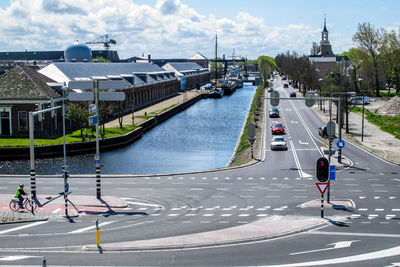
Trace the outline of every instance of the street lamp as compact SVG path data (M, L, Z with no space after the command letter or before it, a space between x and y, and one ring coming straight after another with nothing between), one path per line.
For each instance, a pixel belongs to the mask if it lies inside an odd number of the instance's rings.
M365 90L361 90L362 92L362 123L361 136L361 140L363 143L364 129L364 115L365 101L364 103ZM361 83L363 80L364 79L360 78L356 81L360 82L360 86L361 88Z
M66 111L65 106L65 93L68 89L65 82L64 83L64 84L61 89L62 89L62 107L63 127L63 168L64 186L64 190L65 210L65 216L68 217L68 193L68 173L66 163L66 136L65 127L66 129L65 122Z

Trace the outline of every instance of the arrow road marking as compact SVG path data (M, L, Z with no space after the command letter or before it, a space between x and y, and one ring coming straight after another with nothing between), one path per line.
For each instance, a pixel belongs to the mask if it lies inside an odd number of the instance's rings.
M299 122L295 121L291 121L292 124L297 124Z
M350 247L353 242L357 242L361 240L353 240L351 241L342 241L334 243L329 244L326 246L330 246L333 245L333 247L320 249L307 251L291 253L290 255L296 255L310 253L324 251L335 249Z
M308 145L310 143L306 142L302 142L300 139L299 142L301 145Z
M312 176L308 174L303 172L301 168L301 166L297 155L296 150L294 146L292 139L290 142L291 150L296 164L297 170L298 168L299 176L302 178L307 178L312 177Z

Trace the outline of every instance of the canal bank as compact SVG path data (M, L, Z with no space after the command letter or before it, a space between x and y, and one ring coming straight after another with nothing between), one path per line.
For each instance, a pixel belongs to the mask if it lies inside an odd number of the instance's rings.
M133 142L142 137L142 135L158 124L161 123L202 99L206 95L196 90L183 92L171 98L153 105L149 106L134 113L134 121L138 128L124 135L103 139L99 139L101 151L108 151L131 144ZM4 147L0 149L0 160L28 159L30 151L28 147ZM67 155L80 155L95 152L95 141L85 141L87 142L70 143L66 144ZM63 145L51 145L49 146L35 146L35 158L61 157L63 154ZM123 117L123 125L132 124L132 114L129 114ZM119 127L118 119L105 124L105 128L114 127Z
M194 172L227 167L235 152L235 147L243 129L243 125L248 116L250 107L256 90L256 86L246 85L232 95L219 99L204 99L174 115L163 123L158 123L155 129L144 134L133 143L107 151L100 149L101 169L102 175L112 174L117 175L160 175L170 173ZM79 155L67 156L67 166L70 174L91 175L94 169L94 153ZM62 173L63 157L36 159L36 175L57 175ZM29 160L0 161L0 174L29 174ZM141 123L139 119L148 118L151 112L143 110L135 112L135 125ZM157 108L153 105L153 112L161 110L166 107L170 107L171 103L159 103ZM129 124L132 120L130 116L123 118L123 123ZM182 95L180 101L191 99L189 95ZM113 127L118 127L118 120L116 123Z

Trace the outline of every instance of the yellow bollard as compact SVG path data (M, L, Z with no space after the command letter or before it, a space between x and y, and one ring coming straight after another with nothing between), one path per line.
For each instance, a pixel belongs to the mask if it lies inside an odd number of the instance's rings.
M98 219L96 219L96 245L99 246L100 244L100 230L98 224Z
M324 139L324 146L325 148L327 144L327 140L325 139Z

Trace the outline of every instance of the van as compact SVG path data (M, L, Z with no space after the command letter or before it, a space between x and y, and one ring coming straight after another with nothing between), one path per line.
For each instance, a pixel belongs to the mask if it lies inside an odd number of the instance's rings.
M367 96L358 96L350 98L349 103L353 104L354 105L363 105L363 98L364 100L364 105L366 105L370 103L370 98Z

